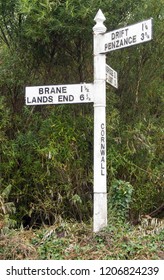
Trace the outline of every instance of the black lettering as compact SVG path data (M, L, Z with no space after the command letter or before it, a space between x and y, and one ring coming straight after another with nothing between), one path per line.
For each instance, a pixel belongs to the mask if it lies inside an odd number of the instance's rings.
M56 270L55 269L51 269L50 272L51 273L47 275L55 275L56 274Z
M105 167L101 161L101 169L105 169Z
M29 97L27 97L27 104L31 104L31 103L29 99Z
M118 40L116 41L116 48L118 48L119 47L119 43L120 41ZM122 40L121 40L122 41Z
M128 27L127 29L119 31L115 32L117 33L112 33L111 36L112 40L114 40L114 41L110 43L106 43L105 46L105 50L110 50L123 47L123 46L127 46L133 44L135 44L137 42L137 38L136 35L132 36L131 36L124 38L121 37L123 37L124 37L124 33L127 36L128 32ZM109 69L105 71L108 71L106 72L111 74L109 70ZM119 38L122 38L122 39L121 39Z
M102 144L101 142L101 149L102 151L105 150L105 144Z
M32 269L31 272L32 275L37 275L37 270L36 269Z
M111 35L111 39L114 40L115 38L115 33L112 33Z
M10 275L10 269L6 269L6 275Z
M124 39L124 45L128 45L128 37Z
M69 95L69 101L73 101L74 100L74 96L73 95Z
M67 93L67 87L62 87L62 93Z
M100 152L101 156L105 156L105 150L101 150Z
M129 43L130 45L133 41L132 37L129 37Z
M112 43L109 43L108 46L108 50L112 49Z
M101 142L105 142L105 138L103 137L101 137Z
M14 269L13 265L12 267L11 265L11 269L10 272L11 270L10 275L17 275L17 269ZM19 270L18 269L18 271L19 271Z
M45 269L37 269L41 271L41 275L45 275L46 273Z
M61 102L63 101L62 98L64 96L60 95L58 97L58 101Z
M32 103L36 103L36 98L34 97L33 96L31 104Z
M101 124L101 129L104 129L104 123Z
M39 94L43 94L43 88L39 88Z
M72 102L74 100L74 96L72 95L59 95L58 97L58 101L61 102Z
M105 135L105 131L103 130L101 130L101 136L104 136Z
M105 152L106 154L105 149L105 136L104 138L105 134L105 124L103 123L101 123L101 147L100 151L101 157L101 175L103 176L105 175L104 171L105 167L105 160L106 162L105 157Z
M136 43L137 37L136 39L136 35L134 35L133 38L133 43Z
M124 46L125 40L125 38L123 42L123 39L121 39L120 42L119 48L120 47Z
M128 34L128 28L125 29L126 37Z
M32 106L32 104L45 103L52 103L53 101L53 96L47 96L49 97L45 96L39 96L35 97L32 97L31 101L29 97L27 97L27 104L31 104Z
M55 88L53 86L51 89L51 93L50 91L51 94L55 94Z
M105 174L103 171L103 169L101 169L101 175L104 176Z
M67 87L65 86L61 87L63 86L58 86L54 87L51 87L39 88L39 94L58 94L67 93Z
M119 36L119 31L117 31L115 37L115 39L117 39L121 36ZM120 32L121 34L121 31Z
M114 49L115 47L115 42L112 42L111 45L112 45L111 49Z
M61 269L57 269L57 275L67 275L66 271L67 270L62 267L64 266L61 266ZM59 274L59 272L60 272L60 273Z
M122 30L120 31L121 35L120 38L123 37L124 33L124 30Z
M56 87L56 93L62 93L62 91L61 87Z
M102 156L101 161L101 162L105 162L105 160L104 156Z
M46 269L46 273L47 275L51 275L52 274L51 271L53 270L49 270L51 269L47 267Z
M63 95L63 100L61 101L65 102L64 101L68 102L69 100L69 96Z
M111 33L111 40L114 40L119 39L124 37L125 34L127 37L128 32L128 28L125 29Z
M49 96L48 98L48 102L52 103L53 101L53 96Z
M45 103L47 103L48 98L45 96L43 96L42 102ZM37 101L38 103L38 100Z
M49 94L49 88L47 88L49 87L45 88L45 94Z
M39 97L37 97L37 102L41 102L40 103L42 102L42 98L44 97L41 96Z
M56 87L56 93L67 93L67 87Z
M113 82L113 78L109 76L107 80L111 85Z

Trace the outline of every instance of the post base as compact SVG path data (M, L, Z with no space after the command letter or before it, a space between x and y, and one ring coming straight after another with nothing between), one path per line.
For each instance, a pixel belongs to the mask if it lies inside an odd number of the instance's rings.
M93 222L93 232L97 232L101 230L105 227L107 226L107 193L94 193L94 205Z

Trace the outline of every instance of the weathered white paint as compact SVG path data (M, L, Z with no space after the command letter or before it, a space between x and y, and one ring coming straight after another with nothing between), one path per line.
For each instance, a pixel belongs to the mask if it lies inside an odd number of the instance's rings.
M112 69L109 65L106 64L106 82L113 86L113 87L118 88L118 76L116 71Z
M107 198L106 165L106 67L105 69L106 61L106 54L99 54L99 47L103 38L103 34L106 32L106 28L103 23L106 20L101 10L99 10L95 18L96 24L93 28L94 36L94 190L93 221L93 231L97 232L107 225Z
M152 40L152 18L149 19L135 24L124 27L107 33L103 36L103 40L99 46L99 49L100 53L105 53L119 49L120 49L142 43Z
M80 84L58 85L36 86L26 87L25 91L25 95L26 105L48 105L61 104L82 103L86 103L93 102L93 84L89 84L84 83Z

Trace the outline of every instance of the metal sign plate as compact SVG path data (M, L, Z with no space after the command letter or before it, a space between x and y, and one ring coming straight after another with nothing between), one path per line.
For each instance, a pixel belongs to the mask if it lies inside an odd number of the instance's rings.
M113 51L119 49L146 42L151 40L152 38L152 18L135 24L109 32L105 34L104 35L103 41L101 45L100 46L100 53L105 53Z
M106 64L106 82L113 86L113 87L118 88L118 81L117 72L110 67L110 66Z
M86 103L93 102L93 84L87 84L83 83L85 84L76 84L62 85L58 85L42 86L26 87L25 93L26 105L44 105L61 104L82 103Z

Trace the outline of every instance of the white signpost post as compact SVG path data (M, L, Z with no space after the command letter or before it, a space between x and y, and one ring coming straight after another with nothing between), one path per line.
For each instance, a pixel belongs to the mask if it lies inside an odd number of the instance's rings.
M100 9L95 18L96 24L93 28L94 36L94 185L93 220L93 231L97 232L107 225L107 187L106 164L106 71L105 67L106 63L106 55L99 53L99 47L102 41L106 28L103 23L106 19Z
M93 211L93 231L98 232L107 225L107 183L106 160L106 82L107 82L116 88L118 88L117 72L113 70L110 66L106 65L106 53L111 51L141 43L146 42L152 39L152 19L148 20L110 32L106 33L106 28L104 24L105 18L101 10L99 10L95 18L96 25L93 27L94 39L94 84L88 84L57 85L43 86L38 86L26 87L25 93L26 105L47 105L60 104L83 103L93 102L94 110L94 183L93 190L94 194Z

